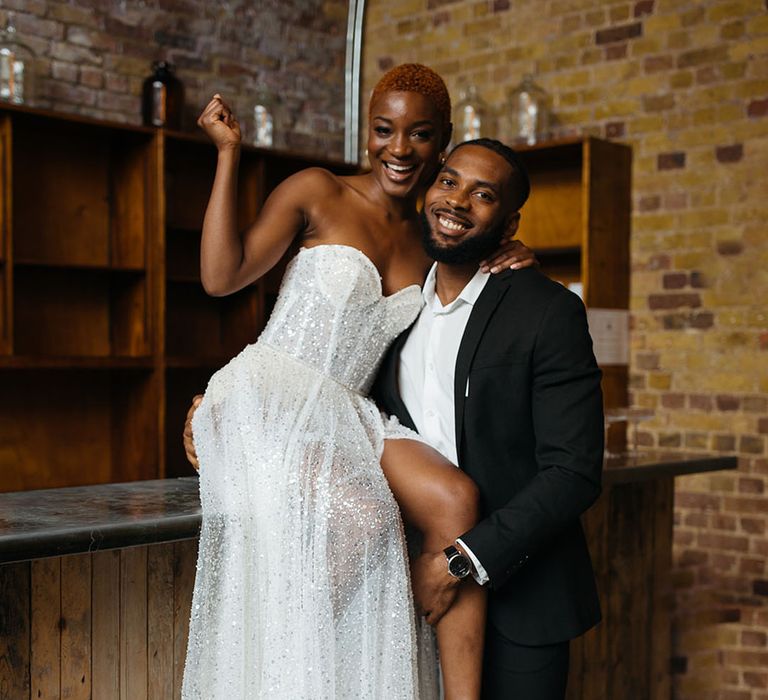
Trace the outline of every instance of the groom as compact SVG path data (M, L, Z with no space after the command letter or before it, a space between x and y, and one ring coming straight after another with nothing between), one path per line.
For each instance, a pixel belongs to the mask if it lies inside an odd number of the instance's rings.
M381 407L414 429L461 467L480 487L482 520L443 553L422 555L415 563L414 594L418 608L434 623L449 607L459 585L484 585L490 590L483 681L483 699L559 700L564 697L568 671L569 641L598 623L600 612L591 563L579 517L599 497L603 448L603 422L600 372L594 358L583 304L574 294L533 268L491 276L478 270L478 262L494 251L505 232L515 230L530 187L525 169L513 151L497 141L481 139L456 146L426 196L423 215L424 245L436 261L423 288L426 305L412 328L395 342L382 366L374 395Z

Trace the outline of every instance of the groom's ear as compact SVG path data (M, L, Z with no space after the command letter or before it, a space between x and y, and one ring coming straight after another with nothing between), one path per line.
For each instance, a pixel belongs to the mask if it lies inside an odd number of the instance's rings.
M506 229L505 238L512 238L516 235L519 225L521 217L520 213L521 212L517 211L512 213L508 216Z

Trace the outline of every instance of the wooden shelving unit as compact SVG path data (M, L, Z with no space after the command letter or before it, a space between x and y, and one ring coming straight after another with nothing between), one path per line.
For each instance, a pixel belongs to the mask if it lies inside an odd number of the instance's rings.
M117 124L6 105L0 109L0 491L124 481L191 474L182 452L180 433L191 396L203 392L210 374L257 337L274 302L284 265L254 285L228 298L207 297L199 282L199 233L215 167L216 151L204 138L182 133ZM523 212L520 237L537 251L544 271L566 284L580 282L587 307L627 309L631 150L622 145L589 138L543 144L521 150L532 175L533 193ZM338 172L353 172L354 166L244 146L240 171L240 225L253 220L269 192L287 176L308 166L321 165ZM607 407L626 404L627 366L603 366Z
M579 292L588 309L628 310L629 304L629 248L631 221L631 148L624 144L588 137L562 140L518 148L528 168L532 185L531 197L523 208L519 236L528 246L533 248L541 261L543 272ZM627 406L628 364L603 364L603 388L606 409ZM610 432L608 436L611 451L621 451L626 439L624 425L619 430Z
M215 150L206 140L191 135L111 123L5 105L0 111L0 491L124 481L192 473L182 453L180 434L190 397L203 391L211 373L258 336L281 271L231 297L216 300L203 293L199 278L200 229L216 162ZM241 162L241 226L253 219L273 186L294 171L319 164L340 172L353 172L353 166L245 147Z

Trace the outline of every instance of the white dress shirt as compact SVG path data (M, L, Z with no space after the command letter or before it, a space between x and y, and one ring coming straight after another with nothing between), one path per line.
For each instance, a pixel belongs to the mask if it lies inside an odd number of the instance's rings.
M459 464L455 434L454 383L456 361L460 343L473 306L486 284L489 274L478 270L455 300L443 306L435 291L437 264L431 268L423 287L424 306L402 349L399 362L399 386L401 397L420 434L425 440L454 464ZM482 585L489 579L483 566L461 540L457 540L471 559L476 571L476 581ZM464 392L469 392L469 381Z

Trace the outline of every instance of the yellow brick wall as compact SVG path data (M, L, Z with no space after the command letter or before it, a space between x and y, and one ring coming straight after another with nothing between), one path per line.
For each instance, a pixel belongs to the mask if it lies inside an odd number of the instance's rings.
M559 134L585 133L624 140L634 147L631 307L632 323L631 391L634 404L655 410L639 437L645 446L738 454L739 471L678 479L675 514L675 617L672 666L675 697L688 700L765 700L768 696L768 494L768 72L768 3L764 0L635 0L368 0L365 32L363 95L367 96L381 71L404 61L424 62L442 73L455 97L460 78L472 80L488 103L502 112L506 91L530 71L552 96Z

